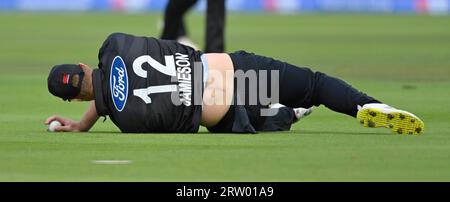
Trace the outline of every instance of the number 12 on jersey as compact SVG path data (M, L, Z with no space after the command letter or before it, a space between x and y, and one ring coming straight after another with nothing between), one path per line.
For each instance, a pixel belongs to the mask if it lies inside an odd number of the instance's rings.
M143 63L147 63L156 70L166 75L171 76L176 76L175 63L174 56L172 55L165 56L165 65L163 65L148 55L144 55L135 59L133 63L133 70L136 75L143 78L147 78L147 71L142 68ZM157 85L155 86L150 86L146 88L136 89L133 91L133 95L139 97L147 104L153 103L150 97L151 94L162 93L166 93L173 92L177 91L177 85Z

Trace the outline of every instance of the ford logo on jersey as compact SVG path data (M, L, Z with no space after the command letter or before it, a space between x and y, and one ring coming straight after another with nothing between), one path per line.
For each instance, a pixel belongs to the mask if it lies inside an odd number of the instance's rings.
M128 93L128 81L127 70L125 64L123 60L120 56L116 56L113 61L111 66L110 77L110 87L112 99L115 107L120 113L124 108L125 107Z

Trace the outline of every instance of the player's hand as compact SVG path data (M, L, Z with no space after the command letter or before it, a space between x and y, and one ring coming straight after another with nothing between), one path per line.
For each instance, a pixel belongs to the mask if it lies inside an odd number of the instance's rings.
M48 118L47 119L45 122L46 125L48 125L53 121L55 120L60 122L63 125L55 127L55 131L58 132L78 132L82 131L81 128L81 124L78 122L65 118L64 118L57 116L52 116Z

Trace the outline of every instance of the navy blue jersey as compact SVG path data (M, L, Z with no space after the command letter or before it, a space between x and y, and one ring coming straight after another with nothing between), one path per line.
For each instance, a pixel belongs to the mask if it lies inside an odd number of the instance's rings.
M159 132L185 132L192 133L198 131L201 115L202 79L201 52L173 41L161 40L150 37L140 37L119 33L114 33L107 38L100 49L98 57L99 61L98 68L93 73L93 83L96 109L99 116L108 115L115 124L119 127L122 132L146 133Z

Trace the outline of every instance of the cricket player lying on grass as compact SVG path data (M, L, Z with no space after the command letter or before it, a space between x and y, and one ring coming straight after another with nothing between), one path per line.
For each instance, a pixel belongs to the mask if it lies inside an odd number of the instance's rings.
M93 70L85 64L66 64L53 67L48 78L48 89L54 95L66 100L91 101L91 104L79 122L57 116L50 117L45 121L46 125L55 120L61 122L63 126L55 127L56 131L84 132L89 130L101 116L108 116L121 131L127 133L197 133L200 125L207 127L210 132L243 133L255 133L259 131L289 130L292 124L311 112L311 107L323 104L331 110L357 118L362 125L368 127L386 127L399 134L420 134L424 129L424 123L416 116L411 113L393 108L355 89L343 81L320 72L314 72L307 68L302 68L270 58L241 51L228 54L222 53L205 54L173 41L160 40L149 37L138 37L121 33L114 33L107 38L100 49L98 69ZM281 102L282 107L269 107Z

